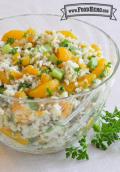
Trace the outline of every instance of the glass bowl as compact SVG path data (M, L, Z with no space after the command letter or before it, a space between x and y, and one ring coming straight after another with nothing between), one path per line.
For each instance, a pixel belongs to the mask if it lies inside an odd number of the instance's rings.
M112 85L114 80L114 76L118 68L119 64L119 52L117 47L114 41L105 32L98 28L88 23L76 19L60 20L60 16L56 15L46 14L26 14L22 15L10 17L0 19L0 37L6 32L13 29L18 29L25 30L31 27L41 32L45 30L71 30L78 36L80 40L85 42L89 44L94 42L102 46L103 54L105 58L112 62L112 74L97 87L85 92L64 98L60 98L56 99L50 98L29 100L23 99L18 99L11 97L0 95L0 141L9 146L17 150L22 152L26 152L36 154L42 154L56 152L61 150L67 147L72 143L80 138L84 134L89 130L95 120L96 120L99 113L102 109L105 103L110 91ZM61 115L61 111L65 115L63 116ZM36 111L39 107L40 112ZM43 111L45 115L42 115Z

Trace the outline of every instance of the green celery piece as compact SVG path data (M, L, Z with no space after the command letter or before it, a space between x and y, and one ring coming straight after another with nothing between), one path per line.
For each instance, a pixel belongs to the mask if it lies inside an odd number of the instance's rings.
M88 67L91 69L95 69L95 68L98 64L98 62L96 58L94 57L92 58L91 58L88 64Z
M50 61L56 64L57 62L57 57L53 54L49 56L48 59Z
M62 47L68 47L72 46L72 44L69 40L65 39L60 43L61 48Z
M44 46L47 52L52 52L52 46L49 44L45 44Z
M2 47L2 52L5 54L7 54L11 52L12 48L9 44L7 44Z
M53 77L59 80L62 80L64 76L64 72L58 68L56 68L52 69L52 72L50 73L52 77Z
M51 45L47 44L43 45L42 44L39 48L39 51L43 53L48 52L52 52L52 49Z

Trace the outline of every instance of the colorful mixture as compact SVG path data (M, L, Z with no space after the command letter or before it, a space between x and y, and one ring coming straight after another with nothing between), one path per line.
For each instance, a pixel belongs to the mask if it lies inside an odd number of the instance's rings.
M25 30L27 31L13 30L5 33L0 44L0 94L8 96L8 100L1 98L0 101L0 132L3 137L10 139L10 145L12 140L20 149L20 145L26 146L25 151L32 145L31 152L37 151L45 147L45 149L54 147L63 146L67 140L73 135L75 131L81 127L80 124L81 119L79 115L86 115L88 108L88 113L93 109L98 98L95 94L96 99L90 100L89 104L85 106L85 113L80 114L79 106L84 99L82 97L58 100L46 102L33 101L37 98L44 98L51 97L56 98L63 97L67 97L95 87L110 75L111 71L111 63L104 58L103 57L101 48L96 44L88 45L80 42L74 34L70 31L46 31L41 34L32 29ZM72 113L77 116L76 120L70 121L65 125L60 122L61 121L72 115ZM22 98L32 100L29 102L20 100ZM9 97L14 97L19 99L13 99L9 101Z
M110 74L111 63L104 58L103 57L101 48L95 44L88 45L84 43L81 43L73 33L69 31L46 31L41 34L32 29L28 29L27 31L13 30L8 32L2 37L2 41L0 47L0 79L1 83L0 88L0 93L9 96L13 96L19 98L44 98L53 96L58 97L66 97L74 94L79 93L84 90L87 90L99 84L103 80Z

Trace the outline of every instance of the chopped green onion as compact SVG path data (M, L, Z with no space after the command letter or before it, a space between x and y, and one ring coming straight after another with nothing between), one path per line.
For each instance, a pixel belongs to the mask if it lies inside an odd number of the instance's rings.
M58 60L57 60L56 64L58 65L62 63L62 61Z
M40 72L44 73L49 74L51 70L48 68L44 69Z
M62 47L70 47L72 44L69 40L65 39L60 43L61 48Z
M98 62L96 58L94 57L92 57L89 62L87 66L92 70L95 69L98 64Z
M79 67L75 68L74 67L75 72L79 73L81 68Z
M4 94L2 93L6 90L5 89L3 85L1 85L0 88L0 94Z
M18 49L19 48L12 48L10 52L10 54L14 55L15 54L17 53Z
M48 88L47 89L48 96L52 96L53 94L53 90L52 90Z
M59 80L62 80L64 76L64 72L58 68L56 68L52 69L52 72L50 73L52 77L53 77Z
M14 43L15 39L13 38L8 38L8 39L6 43L6 44L10 44L10 45Z
M60 86L59 89L61 92L64 92L65 90L64 86Z
M24 83L20 83L18 87L18 90L28 88L30 88L32 84L27 82L26 80Z

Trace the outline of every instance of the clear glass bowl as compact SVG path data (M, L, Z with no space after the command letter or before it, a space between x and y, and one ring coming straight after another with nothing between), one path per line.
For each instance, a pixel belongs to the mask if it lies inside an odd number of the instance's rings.
M4 18L0 19L0 37L6 32L12 29L20 29L25 30L30 27L34 28L40 32L47 30L71 30L78 36L81 41L85 41L87 44L96 42L96 43L101 45L103 51L104 57L111 61L113 66L113 71L111 75L103 82L97 87L83 93L72 96L65 98L54 99L50 98L42 99L27 100L23 99L16 99L12 97L8 97L0 94L0 141L9 146L17 150L22 152L26 152L36 154L42 154L55 152L59 151L63 149L75 141L86 132L87 132L93 123L99 113L102 109L108 96L109 92L114 80L114 75L118 69L119 63L119 52L117 47L113 40L106 33L100 29L92 25L77 19L70 19L62 21L60 20L60 16L48 14L25 14L22 15ZM60 108L62 111L66 117L62 117L60 113ZM41 113L37 113L36 107L41 109ZM33 110L29 107L34 104L34 108ZM43 110L46 114L42 116L42 112Z

